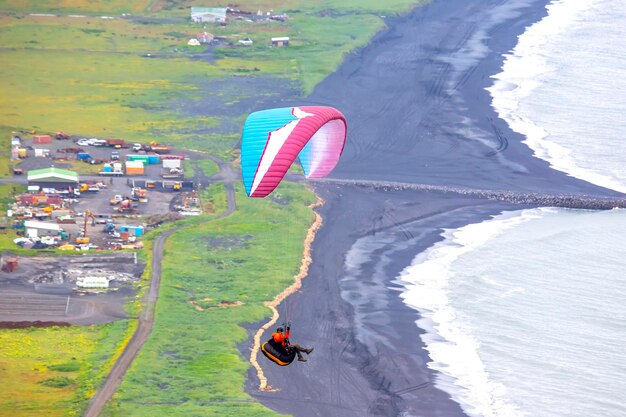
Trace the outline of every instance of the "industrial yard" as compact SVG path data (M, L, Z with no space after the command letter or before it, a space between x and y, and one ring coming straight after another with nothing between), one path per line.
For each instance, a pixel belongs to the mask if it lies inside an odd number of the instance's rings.
M13 248L0 253L0 285L2 292L0 299L0 321L3 327L14 327L25 323L55 325L105 323L127 317L125 305L137 292L137 285L145 266L138 262L135 251L142 247L144 234L166 222L201 214L196 181L185 177L183 161L186 155L165 145L128 144L120 139L88 139L59 132L47 135L13 134L12 143L13 191L2 226L5 231L11 230ZM51 251L47 256L33 256L42 249Z
M174 151L167 145L130 144L120 139L104 139L72 137L60 131L56 135L15 135L12 139L12 156L15 180L27 184L27 191L16 195L7 212L6 228L17 229L19 236L14 243L24 248L42 249L52 247L68 250L133 249L140 247L141 237L147 229L161 222L164 216L170 219L201 214L194 181L186 178L183 167L184 153Z

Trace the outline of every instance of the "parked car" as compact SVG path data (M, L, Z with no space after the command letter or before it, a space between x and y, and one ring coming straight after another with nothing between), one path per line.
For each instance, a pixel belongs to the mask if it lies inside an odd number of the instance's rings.
M137 143L133 144L132 150L135 152L141 151L143 148L144 147L140 144Z
M90 144L88 140L86 139L81 139L76 142L76 144L79 146L89 146Z
M114 150L111 154L111 160L118 160L120 159L120 155L119 152L115 151Z

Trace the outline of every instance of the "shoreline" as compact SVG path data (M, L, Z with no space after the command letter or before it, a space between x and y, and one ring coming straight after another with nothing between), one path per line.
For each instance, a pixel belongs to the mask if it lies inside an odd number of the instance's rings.
M292 295L302 287L302 280L307 276L312 259L311 256L311 246L315 238L316 234L323 222L322 217L314 209L323 205L325 201L318 196L316 202L310 206L314 211L314 220L307 232L304 243L303 255L299 272L294 278L294 283L286 288L271 301L264 303L272 312L272 317L255 332L252 346L249 361L256 371L256 375L259 381L258 390L267 392L276 391L272 386L268 385L267 379L264 374L262 367L258 363L257 358L260 352L261 338L265 331L274 325L279 320L279 314L277 307L291 295Z
M341 160L332 177L340 181L358 181L411 183L432 186L432 190L341 184L330 181L315 183L316 191L327 203L319 210L325 221L313 244L309 277L290 301L299 306L291 321L299 324L295 342L316 347L307 364L295 364L285 368L266 366L267 376L279 392L267 393L256 391L248 379L245 391L273 410L299 417L374 415L466 416L460 405L433 384L439 374L428 367L429 358L416 323L420 313L408 307L398 295L402 287L397 278L419 253L442 239L442 228L456 228L481 221L502 212L540 206L542 201L497 201L478 195L445 192L444 186L458 189L503 190L530 195L537 193L599 198L616 197L618 193L586 183L551 169L548 163L533 157L522 137L496 116L486 87L491 85L491 76L499 72L504 58L502 54L513 48L526 27L545 16L547 0L512 1L488 5L476 0L435 1L389 21L389 28L375 36L370 45L347 57L338 70L318 86L310 98L312 103L329 103L341 109L350 121L349 140Z

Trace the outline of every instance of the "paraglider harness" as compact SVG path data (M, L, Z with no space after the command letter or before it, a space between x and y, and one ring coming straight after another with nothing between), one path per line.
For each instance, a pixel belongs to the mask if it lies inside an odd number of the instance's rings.
M264 355L269 359L281 366L287 366L295 359L297 352L290 347L289 337L290 335L290 323L283 323L284 332L282 342L275 341L273 336L266 342L262 344L261 349Z

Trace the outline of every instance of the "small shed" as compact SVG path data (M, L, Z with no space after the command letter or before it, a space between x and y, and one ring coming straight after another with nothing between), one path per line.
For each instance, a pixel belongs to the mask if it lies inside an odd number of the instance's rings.
M290 38L288 37L272 37L271 40L272 46L281 47L290 45L289 44Z
M26 234L29 238L37 238L43 236L55 236L59 235L61 231L61 227L56 223L44 222L28 220L24 222Z
M192 22L199 23L226 23L226 16L227 8L218 8L196 7L191 7L191 18Z
M78 174L72 171L53 167L48 168L28 171L27 177L29 186L38 186L42 188L53 188L59 190L66 190L70 187L77 187L79 180Z

